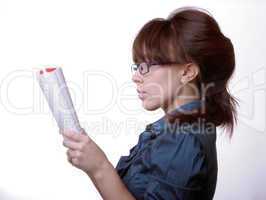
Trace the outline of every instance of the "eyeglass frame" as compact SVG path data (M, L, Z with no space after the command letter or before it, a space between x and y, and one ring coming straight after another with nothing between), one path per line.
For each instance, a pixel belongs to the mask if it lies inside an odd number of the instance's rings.
M132 74L137 73L135 72L139 71L141 75L144 75L150 72L150 68L153 66L160 65L164 65L166 64L162 64L155 62L148 62L150 63L146 62L141 62L143 63L133 63L131 66L131 70ZM143 72L139 70L139 68L141 65L142 64L146 64L147 68L147 70L145 73L141 73ZM137 66L137 68L135 71L134 66ZM175 64L173 63L168 63L171 64Z
M143 75L147 74L150 70L151 67L153 66L160 65L160 66L164 65L168 65L179 64L175 62L170 63L172 62L166 63L150 62L144 62L140 63L134 63L131 65L131 69L132 75L134 70L134 72L135 74L137 70L138 71L140 65L143 64L147 64L147 72L143 73L140 72L142 71L139 71L141 75ZM198 84L200 81L201 83L201 77L200 73L197 77ZM137 66L137 68L135 71L134 69L133 71L133 66Z

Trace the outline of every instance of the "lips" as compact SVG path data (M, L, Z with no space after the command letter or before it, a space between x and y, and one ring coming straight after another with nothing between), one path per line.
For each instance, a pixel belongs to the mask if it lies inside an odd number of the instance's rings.
M139 94L143 94L147 92L137 89L137 91Z
M146 92L142 91L138 89L137 88L138 96L141 100L143 100L146 94Z

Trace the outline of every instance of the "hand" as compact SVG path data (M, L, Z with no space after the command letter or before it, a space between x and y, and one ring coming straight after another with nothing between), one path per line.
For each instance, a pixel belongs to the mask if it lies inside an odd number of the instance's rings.
M63 141L63 145L68 148L67 152L68 160L71 164L78 168L82 170L90 176L94 176L103 168L104 168L109 161L104 153L92 139L86 134L84 130L83 130L81 134L69 131L67 131L61 132L63 136L64 140Z

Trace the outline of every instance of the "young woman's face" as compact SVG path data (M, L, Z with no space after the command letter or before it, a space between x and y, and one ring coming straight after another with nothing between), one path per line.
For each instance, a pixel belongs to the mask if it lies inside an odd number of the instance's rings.
M155 65L150 67L149 73L142 75L138 69L132 77L132 81L136 84L138 93L139 93L139 98L141 99L143 107L147 110L151 111L156 109L161 108L166 112L173 104L178 95L180 98L181 87L182 85L180 80L181 76L181 72L182 66L173 66L165 65L161 66L159 65Z

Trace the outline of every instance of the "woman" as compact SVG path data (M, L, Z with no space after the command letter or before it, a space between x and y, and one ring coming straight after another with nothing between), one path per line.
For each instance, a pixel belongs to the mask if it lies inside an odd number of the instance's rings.
M171 200L190 200L201 199L208 200L212 199L215 191L217 176L216 139L216 126L223 126L231 138L236 118L236 109L237 101L227 92L228 82L234 71L235 66L234 51L231 41L223 35L216 21L205 10L187 7L172 12L167 19L157 18L150 21L142 27L135 39L133 46L133 59L136 64L132 67L133 73L132 80L136 85L143 107L147 110L154 110L161 108L165 111L165 116L153 123L149 124L139 138L138 144L131 148L129 156L122 156L115 169L110 163L101 149L85 133L80 135L69 132L64 132L64 145L69 148L67 154L70 162L87 173L104 199L117 200L141 199L150 200L164 199Z

